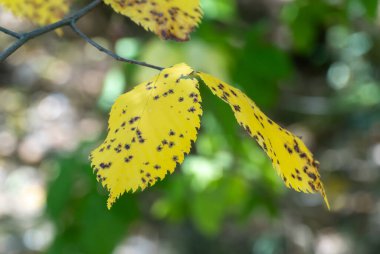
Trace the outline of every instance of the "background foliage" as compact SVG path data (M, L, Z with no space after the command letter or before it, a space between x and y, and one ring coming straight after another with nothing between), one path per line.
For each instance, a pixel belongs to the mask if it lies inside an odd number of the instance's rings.
M88 153L104 138L109 107L118 95L156 73L152 70L118 63L87 45L67 29L61 39L53 33L30 42L0 66L0 253L7 253L282 253L376 253L380 247L378 236L380 232L380 81L379 70L380 49L378 0L300 0L286 1L202 0L205 18L188 43L164 42L106 7L97 9L79 22L79 26L101 44L115 49L118 54L163 66L186 62L196 69L206 71L241 88L273 118L303 138L321 163L321 173L332 207L331 213L326 210L319 195L306 195L286 189L263 152L237 125L226 104L215 99L207 89L202 89L204 114L199 138L191 154L174 174L145 192L125 195L108 212L105 205L106 193L95 180L89 165ZM0 24L18 31L25 30L32 25L1 11ZM0 46L5 47L12 39L0 34Z

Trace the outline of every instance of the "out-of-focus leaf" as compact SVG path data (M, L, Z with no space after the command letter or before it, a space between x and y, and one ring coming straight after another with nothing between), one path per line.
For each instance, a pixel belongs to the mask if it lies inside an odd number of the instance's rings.
M153 32L163 39L172 39L180 41L184 41L189 40L189 34L193 31L200 21L202 16L202 12L199 5L199 0L190 0L184 1L180 0L162 1L148 0L144 1L130 0L104 0L105 3L110 5L115 11L129 17L136 23L144 27L145 29Z
M69 9L68 0L0 0L0 6L3 6L13 12L17 16L30 20L40 25L46 25L57 21L63 18Z
M285 52L273 45L265 38L267 30L265 24L258 24L247 35L245 41L245 45L240 52L236 60L236 66L233 72L234 81L242 87L246 89L248 96L261 105L266 106L272 105L275 103L278 93L278 82L288 77L292 74L293 68L292 64Z

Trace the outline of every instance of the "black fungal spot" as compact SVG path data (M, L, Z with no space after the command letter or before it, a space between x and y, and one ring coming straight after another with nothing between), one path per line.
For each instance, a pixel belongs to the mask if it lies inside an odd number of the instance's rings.
M184 98L183 97L179 97L178 101L181 102L185 101L184 100Z
M107 163L102 162L102 163L99 164L99 165L102 169L106 169L111 167L112 163L111 162Z
M133 156L130 155L130 156L124 158L124 160L127 164L128 163L133 159Z
M174 156L172 157L173 161L177 162L178 160L178 156Z
M194 113L196 110L194 107L190 107L188 110L188 112Z
M223 91L223 96L228 97L230 97L230 94L227 92Z
M155 164L153 168L157 170L158 170L162 167L160 165L156 164L156 166Z
M164 78L168 78L169 74L165 74L164 77Z
M313 161L312 164L314 167L319 168L319 164L320 165L318 161Z
M312 179L315 181L317 178L317 176L313 173L308 173L307 175Z
M162 151L163 148L159 145L159 147L158 145L156 149L158 152Z
M176 144L172 141L170 141L168 146L170 147L168 148L171 148Z
M173 94L174 92L174 90L173 89L169 89L168 92L169 94Z
M154 100L158 100L159 99L159 95L157 95L153 97Z
M160 142L164 145L168 144L168 141L165 139Z
M247 125L245 125L245 128L250 135L252 134L252 133L249 126Z
M300 150L297 142L295 140L294 150L298 153L300 153Z
M309 181L308 183L311 188L315 193L316 189L312 182Z
M233 105L235 111L240 112L241 110L241 109L239 105Z

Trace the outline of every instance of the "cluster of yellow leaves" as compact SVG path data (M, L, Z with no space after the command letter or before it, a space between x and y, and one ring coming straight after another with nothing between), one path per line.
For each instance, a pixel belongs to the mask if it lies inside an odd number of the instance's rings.
M104 142L91 153L91 163L97 178L109 192L108 209L124 192L133 191L154 185L159 179L163 179L168 172L172 173L177 165L183 162L185 154L190 153L191 145L196 139L202 113L199 83L203 83L210 88L213 93L230 105L239 124L255 139L271 160L274 167L289 188L305 192L320 192L329 208L326 195L318 171L319 165L301 139L281 127L270 119L242 92L210 75L195 71L185 64L180 64L165 69L149 81L141 84L131 91L119 97L113 106L110 114L108 135ZM184 42L189 39L189 34L200 22L202 15L198 0L102 0L117 12L129 17L134 21L164 39L172 39ZM68 4L66 0L0 0L0 4L19 16L27 18L41 25L47 24L60 20L68 11Z
M163 71L149 81L139 85L131 91L119 97L112 108L109 121L109 131L106 140L90 154L92 164L98 180L109 190L108 209L114 203L117 198L125 192L136 191L139 187L143 190L148 186L153 186L158 179L163 179L168 172L172 173L177 165L183 161L185 154L189 153L191 144L196 139L197 131L200 125L199 118L202 114L200 94L198 88L200 83L206 84L214 94L230 105L238 122L258 143L268 155L278 173L282 178L287 186L298 191L309 192L320 192L329 207L327 199L318 171L318 163L301 140L269 119L244 93L210 75L199 72L195 72L185 64L178 64Z
M17 16L28 19L40 25L45 25L56 22L61 19L65 16L69 9L69 5L67 0L0 0L0 5L4 7L9 10Z

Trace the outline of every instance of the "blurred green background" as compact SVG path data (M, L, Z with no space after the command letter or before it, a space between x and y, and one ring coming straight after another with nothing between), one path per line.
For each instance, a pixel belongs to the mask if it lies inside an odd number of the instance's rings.
M124 195L109 212L106 208L107 193L96 181L89 164L88 154L105 136L109 109L117 96L154 75L156 71L117 62L88 45L67 28L62 38L52 33L29 42L0 66L0 253L84 253L97 254L194 253L323 254L380 253L380 21L378 0L200 0L204 11L204 20L187 44L162 41L103 5L79 21L80 28L98 42L124 56L162 66L185 62L196 69L206 71L245 91L270 117L303 138L321 164L320 170L332 208L329 213L318 195L304 194L286 189L263 152L239 127L227 105L202 88L204 114L199 137L191 153L173 175L143 192ZM13 17L10 13L0 10L0 25L16 31L32 29L31 24ZM3 50L13 40L1 33L0 46ZM72 8L77 9L89 1L74 1Z

